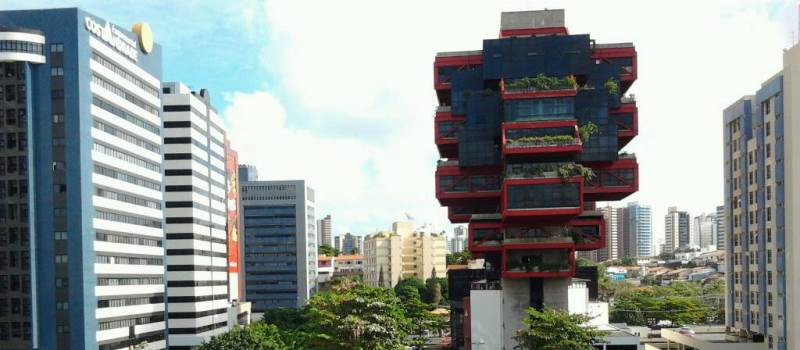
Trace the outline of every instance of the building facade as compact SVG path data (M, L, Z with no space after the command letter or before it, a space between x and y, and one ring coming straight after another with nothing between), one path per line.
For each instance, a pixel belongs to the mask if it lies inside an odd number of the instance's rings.
M340 255L335 258L334 271L334 276L353 276L362 277L364 269L364 255Z
M646 258L652 256L652 246L653 242L652 231L652 208L648 205L643 205L636 202L628 203L626 210L626 218L629 222L629 227L631 236L635 243L636 248L631 251L635 251L637 257Z
M229 329L227 312L230 305L229 297L227 219L227 182L224 122L216 113L207 90L192 91L182 82L163 83L163 129L165 182L164 194L167 265L168 331L170 349L190 349Z
M395 286L400 280L402 276L402 239L399 234L392 231L385 231L371 234L366 236L364 242L364 263L363 276L365 284L374 287L385 287L390 288Z
M332 228L331 215L327 215L326 217L317 221L317 230L318 246L325 245L333 247L332 236Z
M690 217L688 213L683 211L679 211L677 207L669 207L668 212L665 216L665 253L672 253L680 249L685 249L690 247L691 240L690 225Z
M434 63L434 87L439 103L435 116L435 140L441 158L436 171L436 195L441 205L446 206L452 223L469 223L468 246L473 255L484 258L486 282L483 286L493 293L473 290L470 298L472 327L502 325L497 349L515 347L513 338L527 307L569 309L568 291L576 273L575 252L600 249L606 245L605 222L602 212L595 210L595 203L620 200L638 191L638 164L634 155L619 152L637 133L637 107L633 96L624 96L637 77L636 50L631 43L599 44L585 34L571 36L565 26L563 9L502 13L499 39L484 40L482 50L437 53ZM484 294L497 294L501 300L494 306L487 306L493 301L480 299ZM649 242L647 248L636 254L649 255Z
M245 292L244 299L252 303L252 312L257 315L265 310L280 307L300 307L305 306L316 288L317 272L317 248L315 208L315 191L303 180L291 181L241 181L241 211L243 216L244 242L243 252Z
M607 206L600 209L604 217L606 233L606 246L597 250L597 261L615 260L620 258L619 251L620 244L619 239L619 233L618 216L617 214L618 210L611 206Z
M796 182L800 175L800 163L798 159L798 145L791 135L797 135L800 129L800 46L795 46L783 52L783 70L764 82L756 94L743 97L724 110L724 171L725 175L724 242L727 286L726 305L726 324L741 335L757 339L763 337L768 349L793 349L800 346L800 316L791 311L800 296L800 280L794 267L798 265L800 242L791 232L800 232L800 222L795 214L799 207Z
M341 246L340 252L343 254L361 254L364 249L364 237L357 235L352 234L348 232L340 238L341 240L340 244Z
M428 233L421 230L414 230L411 222L394 222L391 231L384 231L371 234L364 238L364 280L366 284L371 286L394 287L401 279L415 277L424 281L434 276L445 277L446 271L447 237L443 234Z
M718 250L724 250L725 248L726 227L725 222L726 222L725 211L725 205L715 207L716 208L715 223L716 227L715 234L716 234L715 239L716 245Z
M693 236L696 237L697 245L701 250L716 250L716 227L717 223L715 214L701 214L693 218L693 226L694 232Z
M0 248L0 305L10 305L10 315L0 315L0 348L81 349L117 349L147 341L152 349L165 348L165 305L161 111L161 47L153 42L149 26L140 22L129 31L76 8L0 12L0 63L2 67L3 105L3 165L0 175L3 186L1 220L5 223L0 241L7 240ZM3 288L7 278L9 289Z

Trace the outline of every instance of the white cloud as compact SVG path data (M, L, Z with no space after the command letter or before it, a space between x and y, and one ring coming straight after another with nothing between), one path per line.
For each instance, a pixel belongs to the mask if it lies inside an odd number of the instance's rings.
M243 161L254 163L270 178L310 178L317 186L324 210L332 212L337 233L349 228L361 234L387 225L406 211L443 226L447 218L433 196L434 158L432 109L436 102L432 84L432 63L436 51L479 49L483 39L497 37L500 11L566 7L568 27L572 33L589 33L600 42L634 41L639 55L639 78L631 91L639 97L640 135L627 149L638 153L641 169L641 191L629 199L654 205L654 231L663 232L663 216L667 206L676 205L695 213L712 210L722 202L721 110L742 95L754 92L761 82L779 70L781 50L789 41L788 17L780 12L779 21L769 18L767 7L775 2L765 0L727 1L510 1L496 2L460 0L384 2L372 1L275 1L268 1L265 8L269 41L261 55L264 66L277 80L271 82L286 108L270 93L233 94L227 114Z

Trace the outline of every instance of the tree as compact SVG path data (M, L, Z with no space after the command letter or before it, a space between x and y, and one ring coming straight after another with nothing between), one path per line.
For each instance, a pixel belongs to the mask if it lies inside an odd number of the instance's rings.
M635 258L628 256L626 256L621 259L620 260L620 264L624 266L634 266L638 265L637 261Z
M514 338L519 344L513 349L528 350L561 350L565 349L578 350L595 350L594 346L606 333L591 326L585 326L586 322L590 321L591 317L579 314L570 315L567 311L548 309L541 311L532 308L527 308L527 316L522 321L524 325L523 329L518 330Z
M383 350L398 349L405 343L408 332L412 326L399 299L391 289L369 287L359 283L356 287L338 291L320 292L310 300L307 310L307 328L314 330L313 338L306 345L313 349L340 350L348 349L367 350Z
M674 324L690 324L720 322L724 321L724 282L716 282L722 285L710 285L707 290L698 282L674 282L666 286L653 286L631 289L619 294L610 309L610 321L615 323L624 322L630 325L645 326L653 325L662 320L670 321Z
M674 260L675 258L675 254L671 252L661 252L663 253L659 254L658 259L667 261L670 260Z
M462 252L452 253L446 255L446 265L463 265L468 263L471 258L471 253L466 250Z
M334 248L328 245L320 245L318 248L318 255L323 255L332 257L334 256L338 256L339 254Z
M425 299L424 301L430 304L435 308L441 302L442 296L442 292L441 287L437 280L433 278L431 278L426 281L426 286Z
M209 342L204 342L197 350L222 350L237 349L260 350L284 350L295 349L286 345L281 338L277 326L261 322L257 322L245 327L235 327L226 333L212 337Z
M417 292L417 297L420 297L426 294L426 283L417 277L408 277L400 280L394 288L396 295L402 299L404 298L404 295L408 293L405 289L408 286L413 287Z

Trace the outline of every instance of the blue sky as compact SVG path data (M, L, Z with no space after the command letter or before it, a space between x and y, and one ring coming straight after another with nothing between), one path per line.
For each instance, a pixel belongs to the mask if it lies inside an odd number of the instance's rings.
M215 104L229 123L229 133L244 162L255 164L264 179L309 178L320 199L317 215L333 214L335 235L350 231L362 235L388 226L407 212L417 219L417 224L431 223L437 230L449 228L445 213L435 201L433 177L437 155L433 141L433 108L436 102L432 84L432 61L437 51L480 49L482 39L496 37L501 11L565 7L568 27L572 33L589 33L600 42L635 42L639 56L639 79L630 91L637 95L640 114L640 135L625 150L637 153L640 165L640 192L627 199L653 205L656 240L663 229L663 216L668 206L677 206L696 214L713 211L722 201L721 110L744 94L753 93L760 84L780 69L782 49L789 46L797 23L796 1L756 0L597 1L519 0L487 1L476 0L338 1L273 0L201 1L85 1L3 0L2 9L78 6L124 27L139 21L149 21L156 39L164 48L164 80L181 80L196 89L209 88Z

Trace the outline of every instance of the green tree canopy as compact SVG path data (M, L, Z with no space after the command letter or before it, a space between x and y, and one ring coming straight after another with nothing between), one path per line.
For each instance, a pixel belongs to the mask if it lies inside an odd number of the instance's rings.
M446 265L462 265L467 264L471 257L471 253L467 250L462 252L452 253L446 255Z
M606 334L594 327L583 325L591 319L591 317L579 314L571 315L565 311L547 309L540 311L533 308L527 308L527 315L523 320L524 327L518 331L514 339L519 343L514 349L525 350L596 350L592 345L596 343Z
M257 322L245 327L235 327L226 333L212 337L210 341L203 343L197 350L224 350L237 349L260 350L288 350L292 349L285 344L281 338L278 330L276 326L261 322Z
M332 247L328 245L320 245L318 248L318 255L334 256L338 256L339 252Z

